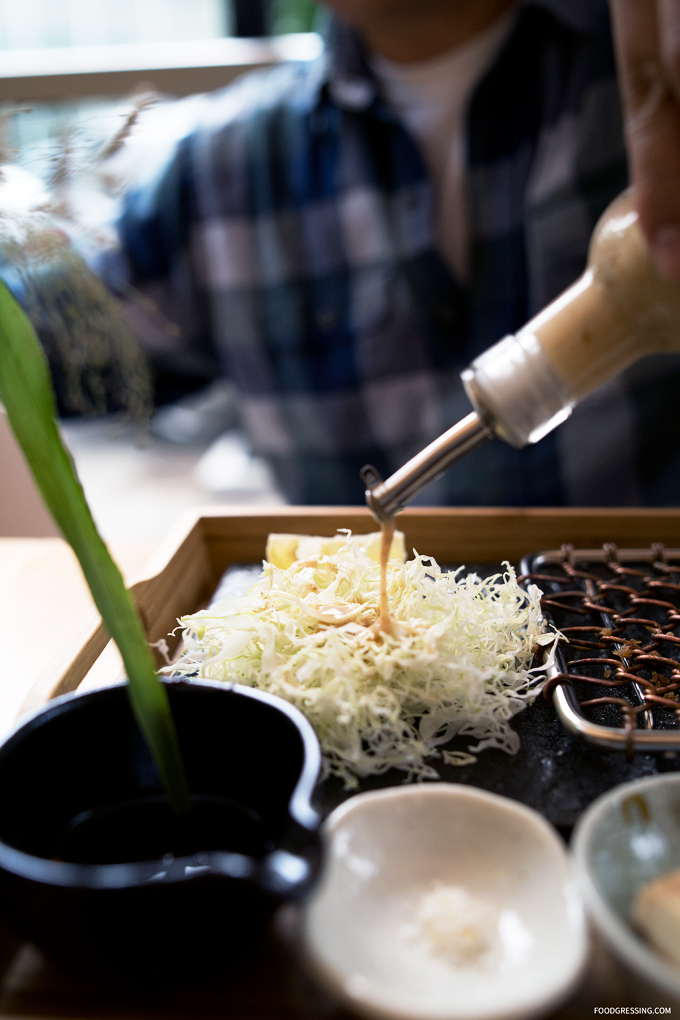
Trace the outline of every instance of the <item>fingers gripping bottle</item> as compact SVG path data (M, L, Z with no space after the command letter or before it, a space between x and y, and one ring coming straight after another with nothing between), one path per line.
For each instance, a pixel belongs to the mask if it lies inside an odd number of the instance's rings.
M370 465L362 470L368 505L380 521L392 516L455 461L495 435L517 448L536 442L567 418L576 404L639 358L652 353L680 352L680 284L660 277L648 252L629 190L624 192L607 208L597 225L590 244L587 268L577 281L515 334L505 337L474 360L461 377L475 410L437 439L384 482Z

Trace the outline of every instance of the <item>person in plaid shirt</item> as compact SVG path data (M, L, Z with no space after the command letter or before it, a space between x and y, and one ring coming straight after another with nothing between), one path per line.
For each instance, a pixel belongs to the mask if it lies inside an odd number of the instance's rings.
M370 461L385 477L470 410L458 374L481 351L525 322L583 272L590 235L602 210L628 183L628 168L608 6L603 0L481 0L477 3L399 0L331 0L335 11L323 57L307 66L284 66L246 77L226 89L190 102L189 125L148 178L128 194L118 228L120 246L99 265L104 277L123 299L128 284L149 295L182 332L176 356L219 367L237 388L241 418L255 453L269 459L285 497L296 503L362 503L364 495L358 469ZM680 449L676 407L680 398L680 358L658 356L638 364L583 403L566 423L535 446L517 451L497 440L474 451L422 494L420 502L456 505L627 505L680 503ZM674 237L653 201L658 194L671 208L680 189L661 191L647 169L661 162L639 110L651 93L641 81L644 16L632 0L613 0L629 121L638 196L643 225L666 272L678 274ZM129 312L147 349L158 347L157 325L144 319L138 302ZM672 149L674 126L661 125ZM398 18L412 7L410 23Z

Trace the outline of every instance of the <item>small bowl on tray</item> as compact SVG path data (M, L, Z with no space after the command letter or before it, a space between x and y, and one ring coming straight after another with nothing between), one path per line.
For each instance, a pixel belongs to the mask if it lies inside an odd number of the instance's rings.
M312 888L320 868L319 816L311 802L321 763L318 739L302 714L282 700L249 688L199 682L166 682L193 799L191 811L177 818L168 804L147 747L132 716L125 685L57 698L22 724L0 747L0 912L62 969L87 977L137 985L175 984L215 976L255 943L277 907L285 901L302 899Z
M428 783L359 794L334 811L324 826L327 860L324 877L305 908L304 935L309 964L318 981L348 1009L372 1020L527 1020L557 1006L576 985L585 963L588 934L580 901L571 876L566 848L559 834L537 812L505 797L458 784Z
M633 921L634 902L639 891L649 883L680 868L680 773L664 773L632 781L616 787L593 802L578 822L571 840L575 874L584 904L594 926L619 964L627 1000L643 1006L680 1007L680 964L668 959L641 935Z

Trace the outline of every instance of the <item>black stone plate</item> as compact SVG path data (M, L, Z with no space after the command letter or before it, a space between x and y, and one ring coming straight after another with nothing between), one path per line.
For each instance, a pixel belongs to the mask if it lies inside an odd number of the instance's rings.
M447 765L436 758L428 760L442 780L470 785L513 798L537 810L568 838L572 828L580 815L594 799L620 783L659 772L677 770L680 766L680 758L675 755L637 754L630 763L623 752L604 750L587 745L564 729L547 701L540 695L535 701L513 719L511 724L520 737L520 749L514 756L495 750L486 750L480 753L475 764L463 767ZM404 773L393 769L380 776L360 780L358 788L348 789L335 777L328 777L319 788L317 803L325 815L356 792L404 784ZM260 567L248 565L233 565L226 571L211 602L227 595L241 596L260 574ZM466 564L466 569L485 576L502 571L500 564ZM447 750L467 750L470 738L456 738L445 746Z

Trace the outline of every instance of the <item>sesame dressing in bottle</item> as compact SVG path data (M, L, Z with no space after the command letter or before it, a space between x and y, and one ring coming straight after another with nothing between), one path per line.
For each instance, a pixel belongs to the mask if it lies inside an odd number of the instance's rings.
M680 352L680 283L660 277L645 244L630 191L625 191L607 208L597 225L590 243L588 265L580 278L514 335L507 336L479 356L462 374L463 383L475 410L437 439L384 482L370 465L363 469L367 503L379 521L394 514L454 462L495 435L518 448L536 442L567 418L576 404L635 361L647 354Z

